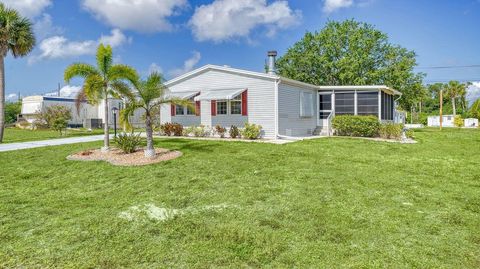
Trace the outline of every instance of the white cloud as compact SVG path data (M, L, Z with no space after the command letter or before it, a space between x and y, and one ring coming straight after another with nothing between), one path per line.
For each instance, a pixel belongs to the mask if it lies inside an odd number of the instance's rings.
M186 60L182 68L177 68L170 71L169 72L170 75L174 77L179 76L188 72L191 71L200 60L201 59L201 55L199 52L195 51L192 52L192 57Z
M153 63L149 66L148 73L149 74L150 74L154 72L161 73L163 73L163 70L161 66L160 67L157 63Z
M33 18L41 14L45 8L46 8L52 4L52 0L2 0L1 2L5 4L6 6L14 9L18 11L22 15L31 18Z
M45 39L39 44L40 54L29 58L29 63L33 63L39 60L46 59L56 59L61 58L76 57L84 55L90 55L95 54L97 46L101 43L114 47L118 47L131 40L125 36L119 29L113 29L110 35L102 35L97 41L93 40L79 41L71 41L63 36L55 36Z
M475 100L476 100L480 98L480 82L476 81L478 82L472 82L472 85L468 88L467 93L467 100L470 106Z
M337 10L342 8L346 8L351 6L355 3L354 2L353 0L325 0L324 2L323 11L326 13L331 13Z
M269 5L266 0L215 0L213 3L197 7L192 17L188 23L195 37L199 41L205 41L210 40L216 42L220 42L240 37L248 38L253 29L263 26L268 30L267 35L272 36L278 29L285 29L297 25L302 16L301 11L297 10L293 11L289 6L287 1L275 1Z
M95 16L97 20L104 21L110 25L122 29L126 29L141 32L154 32L169 31L173 28L172 24L168 21L168 17L174 16L178 14L178 10L188 6L187 0L83 0L83 7Z
M132 39L131 38L127 38L119 29L115 29L111 30L111 35L102 35L99 40L99 43L112 46L113 47L118 47L124 44L125 43L131 43Z
M17 101L18 99L18 95L14 93L10 94L9 94L5 96L5 100L8 102L10 102Z
M80 86L64 85L60 90L60 97L76 97L79 92L80 92L82 87ZM44 95L47 96L58 96L58 91L53 91L46 94Z
M36 33L36 37L41 40L42 39L46 38L48 36L59 35L63 33L64 29L60 27L56 26L53 25L52 18L49 14L44 13L34 24L34 32Z

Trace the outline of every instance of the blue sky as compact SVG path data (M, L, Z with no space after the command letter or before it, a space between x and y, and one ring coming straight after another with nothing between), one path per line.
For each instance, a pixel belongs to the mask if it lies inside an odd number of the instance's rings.
M301 38L306 31L320 30L328 20L343 20L352 18L372 24L389 35L390 41L417 52L419 67L480 65L480 0L292 0L288 1L274 0L59 0L0 0L8 6L14 7L34 22L37 39L37 46L30 56L20 59L13 59L10 55L6 60L6 90L11 99L20 91L21 96L50 92L56 89L59 82L63 88L63 71L70 63L79 61L93 63L95 48L99 42L106 42L114 47L115 61L133 66L145 76L150 70L161 70L168 79L205 64L229 65L234 67L262 72L267 50L277 49L281 56L288 47ZM426 82L445 81L453 79L465 81L480 81L480 68L458 68L442 69L421 68L417 70L427 73ZM480 82L470 93L480 95ZM73 86L79 86L82 81L73 81ZM73 89L67 87L65 93Z

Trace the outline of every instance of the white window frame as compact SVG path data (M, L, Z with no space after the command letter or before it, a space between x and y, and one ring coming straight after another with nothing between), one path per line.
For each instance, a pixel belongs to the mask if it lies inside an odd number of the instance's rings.
M228 115L229 113L229 104L228 100L217 100L216 103L216 113L217 117L219 115ZM219 111L219 103L224 103L226 104L225 113L223 114L224 113L219 113L220 109Z
M242 115L242 97L240 93L239 95L228 102L229 104L228 106L229 110L229 114L232 115ZM232 104L235 104L233 103L238 103L240 104L240 108L239 113L233 113L232 110Z
M300 117L303 118L310 118L314 116L314 107L313 100L314 102L313 95L314 93L310 91L301 91L300 94ZM310 104L309 106L311 107L305 107L304 101L305 103L305 98L309 99ZM306 97L309 96L309 98Z

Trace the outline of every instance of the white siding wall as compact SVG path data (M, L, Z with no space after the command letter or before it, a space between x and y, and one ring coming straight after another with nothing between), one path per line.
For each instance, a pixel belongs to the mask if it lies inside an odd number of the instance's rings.
M270 138L274 138L275 128L274 94L275 82L272 80L246 76L237 74L214 70L207 71L170 86L167 85L170 91L174 92L187 91L197 91L215 89L244 88L248 88L248 115L247 120L251 123L259 124L263 127L264 137ZM201 107L202 124L210 126L216 121L215 117L210 116L210 102L202 102ZM228 119L222 119L221 122L227 126L238 123L238 116L232 116ZM170 110L166 111L170 115ZM213 117L210 121L209 117Z
M180 116L173 116L172 118L172 122L178 123L184 126L197 126L201 124L200 122L200 118L199 116L189 115L184 115Z
M212 117L212 126L214 126L219 125L228 129L229 128L233 125L237 126L238 127L243 127L246 122L248 122L248 118L247 116L235 115L217 115L216 117Z
M317 105L317 91L301 88L283 83L279 85L278 101L279 103L279 134L282 135L294 136L311 135L317 125L317 116L318 112ZM313 100L314 115L308 118L300 117L300 91L311 91L314 97Z
M212 126L211 106L211 102L209 101L201 101L201 124L205 126Z

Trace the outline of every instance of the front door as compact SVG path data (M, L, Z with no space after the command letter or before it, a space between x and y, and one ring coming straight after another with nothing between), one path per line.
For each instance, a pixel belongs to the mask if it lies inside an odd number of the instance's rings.
M317 125L321 127L327 127L328 125L328 118L332 112L332 93L330 92L319 92L318 95L318 121Z

